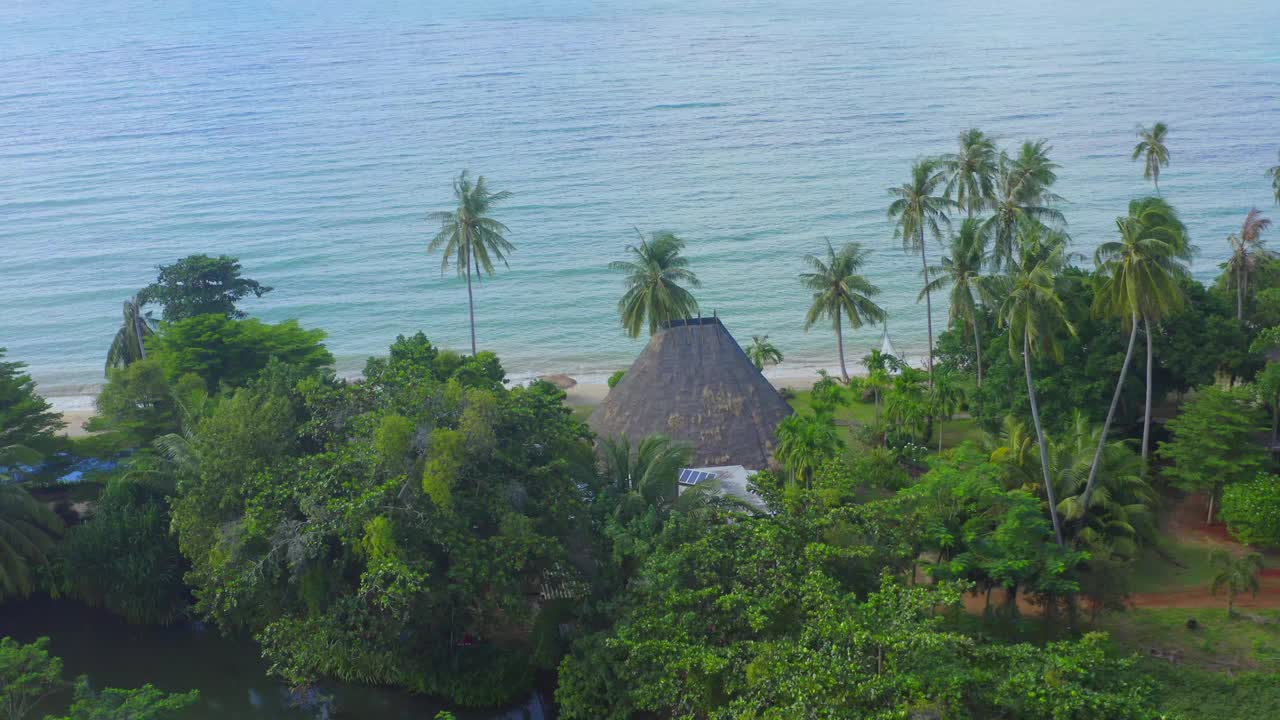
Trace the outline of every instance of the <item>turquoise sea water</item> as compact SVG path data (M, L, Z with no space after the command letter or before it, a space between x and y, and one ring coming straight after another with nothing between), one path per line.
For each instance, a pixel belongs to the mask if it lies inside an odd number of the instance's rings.
M1225 239L1251 205L1270 205L1264 172L1280 144L1280 3L1269 1L770 2L705 0L524 0L320 2L316 0L7 0L0 13L0 345L30 366L47 393L74 394L95 383L124 298L153 278L155 265L194 252L238 254L251 275L277 289L246 309L270 321L292 317L325 329L344 369L418 328L441 344L463 348L467 339L465 287L424 253L427 211L449 208L451 176L468 167L516 195L499 213L518 247L510 268L477 290L480 344L499 352L514 377L538 370L600 375L626 365L643 345L623 336L614 311L620 280L604 268L641 229L672 229L688 240L705 312L717 312L740 340L768 333L795 367L836 364L830 332L801 332L806 297L795 280L803 253L819 250L823 237L858 240L876 250L868 274L881 286L896 345L917 356L924 346L924 309L916 303L918 259L903 254L885 218L886 187L903 182L913 157L950 150L959 131L976 125L1008 141L1046 138L1053 144L1073 237L1082 253L1109 236L1128 199L1149 189L1129 155L1136 123L1169 122L1172 159L1161 189L1182 211L1202 252L1194 269L1208 278L1226 253ZM876 344L879 329L864 329L849 340L851 361Z

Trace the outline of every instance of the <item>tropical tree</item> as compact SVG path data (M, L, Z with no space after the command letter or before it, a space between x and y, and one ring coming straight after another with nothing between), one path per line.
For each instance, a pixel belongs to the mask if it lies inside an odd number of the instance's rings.
M1244 592L1249 592L1256 596L1260 589L1260 583L1257 576L1263 569L1263 560L1261 554L1253 552L1240 556L1234 555L1225 549L1216 549L1211 556L1211 563L1217 571L1212 581L1211 592L1216 596L1221 589L1226 589L1228 600L1228 617L1234 616L1234 604L1237 594Z
M428 244L428 252L442 252L441 274L453 263L459 275L466 277L468 297L472 356L477 353L474 310L473 273L478 280L482 272L492 275L495 271L494 260L502 261L506 265L506 256L516 248L504 237L509 230L505 225L490 216L494 205L511 197L508 191L490 192L483 175L472 182L465 169L453 182L453 192L458 205L454 210L434 212L428 215L428 221L440 224L440 230Z
M837 253L828 239L826 258L806 254L804 260L811 271L799 275L802 285L813 292L813 301L805 319L804 326L807 330L824 318L831 320L836 336L842 379L847 382L849 377L845 361L842 331L842 317L846 319L851 327L857 329L868 323L882 322L886 317L885 311L871 299L880 292L878 288L859 273L871 252L855 242L846 243Z
M159 266L157 280L139 291L136 300L140 305L161 304L165 321L174 322L205 314L218 314L237 319L245 318L247 314L237 308L237 302L251 295L259 298L273 289L256 281L241 276L242 268L238 258L223 255L216 257L195 253L172 264Z
M1065 264L1065 239L1053 234L1046 235L1044 228L1037 222L1026 218L1021 225L1020 241L1027 250L1019 253L1019 260L1011 269L998 314L1001 325L1008 329L1009 351L1012 357L1022 356L1031 412L1039 447L1044 486L1057 542L1060 547L1064 542L1050 471L1048 445L1040 415L1032 369L1032 356L1047 353L1061 361L1062 352L1058 337L1063 332L1076 334L1060 293L1060 274Z
M937 160L924 159L913 164L910 181L888 191L893 199L888 210L888 217L896 221L895 237L901 237L905 251L919 254L921 258L928 331L928 370L932 381L934 348L932 321L931 294L929 288L929 266L927 257L926 232L936 240L942 237L942 226L949 223L947 210L957 204L944 195L936 194L946 180L946 174Z
M1251 393L1242 387L1226 390L1210 385L1198 389L1194 398L1184 404L1182 411L1166 425L1173 439L1161 443L1157 454L1170 463L1162 472L1177 487L1188 492L1205 492L1209 499L1206 523L1212 522L1214 503L1218 493L1224 485L1250 479L1267 466L1268 454L1263 443L1257 441L1256 435L1266 426L1262 413Z
M639 245L629 245L626 250L632 256L632 260L611 262L608 269L626 273L625 284L627 288L618 305L623 326L630 337L638 337L643 327L647 324L650 335L656 333L663 323L671 320L690 317L698 311L698 304L693 296L682 284L697 288L702 286L695 274L688 269L689 260L680 254L686 244L671 232L654 232L647 241L637 230L640 240Z
M942 156L939 160L947 178L945 194L965 210L968 218L972 219L976 213L984 209L994 197L996 180L998 173L998 154L993 140L979 129L973 127L959 135L959 152Z
M644 438L634 450L627 436L601 439L598 448L604 479L613 489L622 494L637 494L654 503L674 500L677 492L677 483L681 469L688 466L692 457L692 448L687 444L675 442L666 436L655 434Z
M969 322L973 329L976 352L977 386L981 388L983 377L981 331L977 318L977 306L990 294L981 271L986 259L985 239L980 231L980 222L968 217L961 225L959 233L952 235L949 254L943 257L939 265L929 269L933 279L920 293L920 298L930 291L939 292L950 285L949 324L960 327Z
M1275 202L1280 205L1280 162L1277 165L1273 166L1266 171L1267 176L1271 179ZM1278 159L1280 159L1280 151L1278 151Z
M122 367L147 357L145 339L155 333L156 323L149 312L143 312L141 303L136 295L123 303L123 321L113 340L108 352L104 369L104 373L115 367Z
M1239 233L1227 237L1231 248L1231 255L1226 264L1230 279L1234 281L1237 293L1237 319L1243 321L1245 303L1251 274L1256 270L1262 260L1271 258L1271 253L1266 249L1262 235L1272 224L1271 220L1263 216L1257 208L1252 208L1246 216Z
M938 451L941 452L943 447L943 429L944 421L951 418L964 403L967 398L963 387L954 373L950 371L940 371L935 375L933 384L926 393L926 401L929 409L929 413L938 423Z
M1121 239L1101 244L1094 254L1101 282L1094 299L1094 312L1100 316L1119 318L1129 329L1129 340L1113 396L1101 431L1082 499L1086 512L1095 486L1110 427L1116 412L1136 342L1139 320L1146 324L1148 337L1147 380L1147 400L1146 417L1150 418L1153 400L1151 375L1152 367L1150 323L1158 321L1182 305L1181 281L1187 272L1178 259L1179 249L1185 244L1182 225L1169 207L1161 201L1136 200L1130 203L1129 216L1115 220ZM1144 423L1142 458L1148 457L1149 423Z
M893 378L885 367L869 367L869 373L862 383L862 387L873 394L874 410L874 422L878 426L880 422L881 405L885 392L893 386Z
M746 349L746 354L756 368L762 371L766 365L775 365L783 362L783 354L769 339L768 335L761 336L753 335L752 342Z
M826 462L838 456L846 447L830 415L815 414L809 415L792 414L782 421L777 428L778 445L774 453L775 459L786 469L792 480L808 484L812 481L814 473Z
M1131 159L1135 161L1142 159L1144 164L1144 178L1153 181L1158 196L1159 194L1158 178L1162 167L1167 167L1169 163L1169 153L1166 143L1168 128L1164 122L1156 122L1149 128L1145 126L1139 126L1136 131L1139 141L1134 147Z
M1001 152L998 164L995 196L991 203L992 215L983 221L981 232L987 247L992 251L991 260L995 269L1007 268L1013 264L1021 226L1029 219L1050 229L1062 228L1066 223L1064 215L1052 206L1063 199L1050 190L1055 181L1058 165L1050 160L1048 153L1052 148L1043 141L1023 143L1016 158Z

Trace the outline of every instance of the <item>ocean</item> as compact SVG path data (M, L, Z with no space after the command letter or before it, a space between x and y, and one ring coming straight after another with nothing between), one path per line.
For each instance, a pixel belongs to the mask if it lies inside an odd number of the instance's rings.
M888 187L905 182L913 158L952 150L959 131L979 126L1011 148L1026 138L1050 141L1076 251L1087 254L1113 230L1129 199L1152 191L1130 155L1137 123L1168 122L1172 164L1161 177L1161 191L1182 213L1201 251L1193 267L1198 278L1211 279L1228 251L1225 239L1251 206L1272 207L1264 169L1275 163L1280 142L1280 3L1272 1L874 2L671 0L522 0L321 2L317 0L6 0L0 8L0 344L30 367L43 392L72 405L102 382L102 364L125 298L155 278L155 266L195 252L239 256L248 275L276 288L243 308L268 322L291 318L325 330L341 371L351 372L401 334L422 330L440 346L467 347L466 286L425 252L428 212L452 207L450 180L465 167L514 197L496 210L518 248L507 267L476 289L479 344L499 353L514 380L545 371L596 379L627 365L644 345L623 335L616 310L622 279L606 268L641 231L668 229L686 239L704 313L717 313L742 343L767 333L788 358L780 372L837 365L829 328L801 329L808 298L797 280L804 254L851 239L875 250L866 273L880 286L894 344L917 358L926 346L917 257L904 254L885 215ZM865 328L846 335L851 363L879 344L881 328ZM935 326L945 326L946 302L935 302Z

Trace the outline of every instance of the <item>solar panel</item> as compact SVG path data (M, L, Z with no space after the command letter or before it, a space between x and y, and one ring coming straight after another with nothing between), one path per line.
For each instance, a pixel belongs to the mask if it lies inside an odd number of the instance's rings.
M679 483L685 485L694 486L706 480L714 478L715 474L710 472L700 471L686 468L681 470L679 478Z

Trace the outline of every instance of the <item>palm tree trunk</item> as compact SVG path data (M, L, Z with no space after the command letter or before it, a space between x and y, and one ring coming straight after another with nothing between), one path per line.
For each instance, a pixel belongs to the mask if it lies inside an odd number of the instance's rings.
M924 230L922 225L919 231L919 238L925 287L928 339L928 363L929 383L932 387L933 380L934 358L934 343L932 325L931 295L928 289L929 281L928 268L926 254Z
M1158 181L1158 173L1153 175L1153 180L1157 194L1157 196L1160 196L1160 191Z
M1212 522L1214 511L1214 505L1216 492L1216 488L1212 487L1211 486L1209 494L1208 511L1206 519L1206 525L1212 524Z
M940 417L938 423L939 427L938 442L938 451L940 454L943 450L943 426L944 422Z
M134 330L138 348L139 359L145 360L147 356L145 346L145 339L144 328L145 322L142 317L140 303L135 302L133 305L133 310Z
M1082 512L1087 514L1089 506L1089 501L1094 490L1100 468L1101 461L1107 438L1121 394L1136 343L1138 328L1138 316L1135 312L1131 319L1131 332L1125 356L1113 396L1102 430L1090 469L1090 473L1082 497Z
M981 335L975 313L973 320L976 352L977 374L977 386L979 390L982 386L983 376L983 368L981 346Z
M837 344L842 378L845 383L849 383L849 377L846 366L842 335L842 331L840 319L839 311L837 308L834 325L837 338Z
M1274 453L1278 435L1280 433L1280 392L1273 398L1272 407L1272 416L1271 451Z
M1146 398L1144 412L1144 420L1142 442L1142 457L1145 462L1149 457L1149 447L1153 399L1153 343L1149 319L1143 318L1146 340Z
M1049 510L1057 544L1061 547L1064 543L1060 522L1056 506L1056 500L1051 480L1047 444L1040 417L1032 374L1029 335L1024 331L1023 353L1024 359L1024 366L1031 412L1038 440L1042 470Z
M467 288L469 305L470 333L472 356L477 355L477 349L474 310L474 304L470 258L465 261L466 267L466 272Z
M1237 278L1237 319L1242 322L1243 316L1244 281L1243 279L1244 275L1243 268L1237 268L1236 274Z

